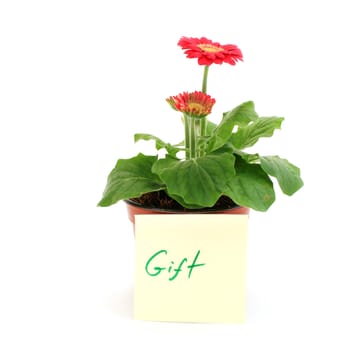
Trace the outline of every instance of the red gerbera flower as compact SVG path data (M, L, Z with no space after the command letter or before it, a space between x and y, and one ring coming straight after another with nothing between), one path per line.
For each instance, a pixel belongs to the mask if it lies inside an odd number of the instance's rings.
M204 117L211 113L212 108L216 101L208 95L202 92L196 91L191 93L185 92L176 96L172 96L166 99L172 108L185 114L190 116L199 118Z
M209 66L214 63L217 64L221 64L224 62L235 65L238 60L243 61L243 56L241 50L237 46L228 44L229 45L222 45L218 43L212 41L203 37L199 39L195 38L182 37L179 41L178 44L184 51L188 58L198 58L198 65L204 65Z

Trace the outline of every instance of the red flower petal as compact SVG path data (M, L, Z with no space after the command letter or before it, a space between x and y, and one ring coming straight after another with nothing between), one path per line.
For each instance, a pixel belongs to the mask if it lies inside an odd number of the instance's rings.
M208 95L202 92L196 91L191 93L185 92L176 96L172 96L166 99L166 100L172 108L176 110L186 114L190 116L199 118L204 117L211 113L212 108L216 101Z
M204 37L200 38L201 39L195 38L182 37L177 44L184 50L187 58L198 58L198 65L206 65L208 66L214 63L217 64L221 64L224 62L233 65L235 65L238 60L243 61L243 56L240 49L236 46L231 44L223 45L212 41Z

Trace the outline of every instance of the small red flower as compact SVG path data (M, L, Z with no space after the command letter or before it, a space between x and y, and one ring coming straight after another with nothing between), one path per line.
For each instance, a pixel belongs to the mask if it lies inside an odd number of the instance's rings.
M199 118L204 117L211 113L212 108L216 101L208 95L202 92L196 91L191 93L185 92L176 96L172 96L166 99L166 100L172 108L185 114L191 117L195 117Z
M229 45L222 45L218 43L212 41L203 37L199 39L195 38L182 37L179 41L178 44L184 51L188 58L198 58L198 65L204 65L209 66L214 63L217 64L221 64L224 62L233 65L235 65L238 60L243 61L243 56L241 50L237 46L228 44Z

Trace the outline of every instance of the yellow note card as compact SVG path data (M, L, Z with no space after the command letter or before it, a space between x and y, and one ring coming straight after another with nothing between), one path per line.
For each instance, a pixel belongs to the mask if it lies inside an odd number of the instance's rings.
M245 322L246 304L246 251L248 215L202 214L198 215L186 214L161 214L159 215L137 215L135 220L135 274L134 313L135 319L152 321L241 323Z

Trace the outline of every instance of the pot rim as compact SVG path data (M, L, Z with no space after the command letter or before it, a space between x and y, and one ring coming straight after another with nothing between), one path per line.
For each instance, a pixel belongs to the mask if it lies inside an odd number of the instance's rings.
M215 208L209 208L189 209L168 209L162 208L152 207L141 205L141 204L130 199L124 199L123 201L127 204L136 207L141 208L145 210L169 213L187 213L191 212L196 213L214 212L218 211L221 212L230 211L237 208L245 208L239 205L232 206L231 208L221 208L223 209Z

